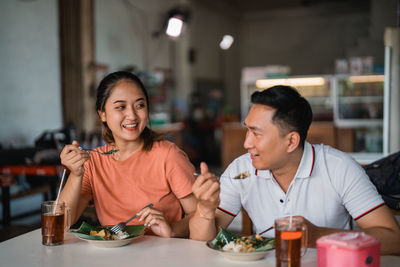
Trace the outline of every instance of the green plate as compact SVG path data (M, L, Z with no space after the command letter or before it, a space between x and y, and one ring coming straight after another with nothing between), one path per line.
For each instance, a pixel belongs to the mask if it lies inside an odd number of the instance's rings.
M99 231L103 229L108 229L108 230L113 227L111 226L95 226L95 227L90 225L85 222L83 222L79 228L79 229L69 231L73 234L81 238L89 240L100 240L109 241L111 240L106 240L103 238L99 236L91 236L90 233L91 230ZM128 225L122 230L128 233L129 235L130 236L125 239L130 239L130 238L142 235L145 228L145 226L143 225Z

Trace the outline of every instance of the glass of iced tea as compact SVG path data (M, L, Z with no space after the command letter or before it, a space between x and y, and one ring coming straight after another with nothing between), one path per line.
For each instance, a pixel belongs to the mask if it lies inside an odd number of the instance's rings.
M66 208L64 202L46 201L41 203L41 207L42 211L41 216L42 228L41 226L42 234L42 244L49 246L61 245L64 241L64 231L68 230L70 226L70 214L69 209Z
M305 254L307 246L307 228L302 217L292 217L292 220L290 222L290 217L284 217L286 218L275 219L275 242L276 266L279 267L289 266L292 267L301 267L301 257Z

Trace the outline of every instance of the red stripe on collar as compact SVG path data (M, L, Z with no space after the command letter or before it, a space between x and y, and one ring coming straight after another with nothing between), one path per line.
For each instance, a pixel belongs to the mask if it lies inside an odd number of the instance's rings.
M258 169L256 169L255 172L255 176L259 175L258 174Z
M309 175L310 177L313 170L315 162L315 150L313 146L314 145L311 145L312 149L312 154L313 152L312 156L313 154L312 163L312 167Z

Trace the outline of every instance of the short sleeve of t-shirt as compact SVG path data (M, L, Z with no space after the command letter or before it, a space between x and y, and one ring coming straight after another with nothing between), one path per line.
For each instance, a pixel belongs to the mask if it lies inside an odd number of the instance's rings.
M172 145L169 150L166 161L166 177L173 193L175 194L177 198L183 198L187 196L192 193L192 186L195 180L194 173L195 170L193 165L191 164L187 155L180 149L176 145Z
M235 181L233 178L239 173L243 172L242 168L238 163L240 158L238 158L228 166L228 167L222 175L220 179L220 203L219 208L226 212L236 215L240 212L242 206L241 203L241 198L240 193L242 189L241 186L240 180Z
M332 180L336 189L342 200L342 203L353 218L356 219L377 207L383 203L382 197L379 195L375 187L369 179L363 168L348 155L342 152L339 159L342 163L337 164L335 169L331 168L329 172L333 173L333 177L337 177ZM332 153L326 157L326 161L334 160L338 160L336 153ZM336 157L332 158L329 157Z

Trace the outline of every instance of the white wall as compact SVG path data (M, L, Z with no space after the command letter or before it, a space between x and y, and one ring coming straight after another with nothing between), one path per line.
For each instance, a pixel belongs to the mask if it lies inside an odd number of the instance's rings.
M228 10L222 11L218 9L213 10L200 5L193 5L193 13L190 24L191 36L191 47L196 53L196 61L192 64L193 72L193 78L203 80L219 80L223 82L224 86L224 97L227 103L239 103L240 74L239 57L240 47L239 28L240 22L238 16L229 13ZM229 50L221 50L219 44L225 34L231 35L236 39Z
M58 24L57 7L57 1L51 0L21 1L13 0L2 0L0 8L0 143L5 147L12 145L19 146L33 145L34 139L47 129L57 129L62 126L60 77L59 64Z
M184 0L117 0L113 1L101 0L95 0L95 19L96 59L98 63L107 65L110 72L129 66L135 66L138 71L153 71L157 68L169 69L173 71L174 85L173 89L175 97L187 104L187 99L194 88L194 84L197 79L216 80L227 80L227 85L232 92L239 91L239 76L232 78L231 72L240 73L237 60L232 62L232 58L239 58L231 51L223 53L218 46L223 35L229 33L237 36L237 22L225 15L195 4L194 1ZM183 36L176 40L168 39L162 30L163 22L169 9L179 4L185 4L190 6L190 19ZM193 64L188 62L189 49L193 49L196 53L196 60ZM238 96L234 92L226 96ZM161 31L159 36L154 36L154 33Z
M162 24L161 17L166 16L166 10L178 2L174 0L116 0L112 1L106 0L95 0L95 41L96 59L99 64L104 64L108 66L110 72L118 70L127 66L134 66L141 71L153 71L155 67L166 68L170 67L170 42L163 33L158 37L154 37L153 33L160 30Z
M260 66L277 64L291 66L293 75L328 74L334 72L334 63L336 58L344 58L354 56L374 56L376 63L383 65L384 61L383 38L383 32L385 27L393 25L396 20L396 1L388 0L371 0L371 4L366 3L362 6L349 3L327 3L305 8L299 8L276 10L265 12L253 12L246 14L241 24L241 66Z
M241 58L242 66L287 65L292 68L292 73L298 75L332 73L334 69L334 58L343 58L347 47L355 46L358 38L368 35L369 19L369 10L346 10L346 6L326 5L313 7L288 9L265 12L256 12L247 14L242 24L241 35L243 53Z

